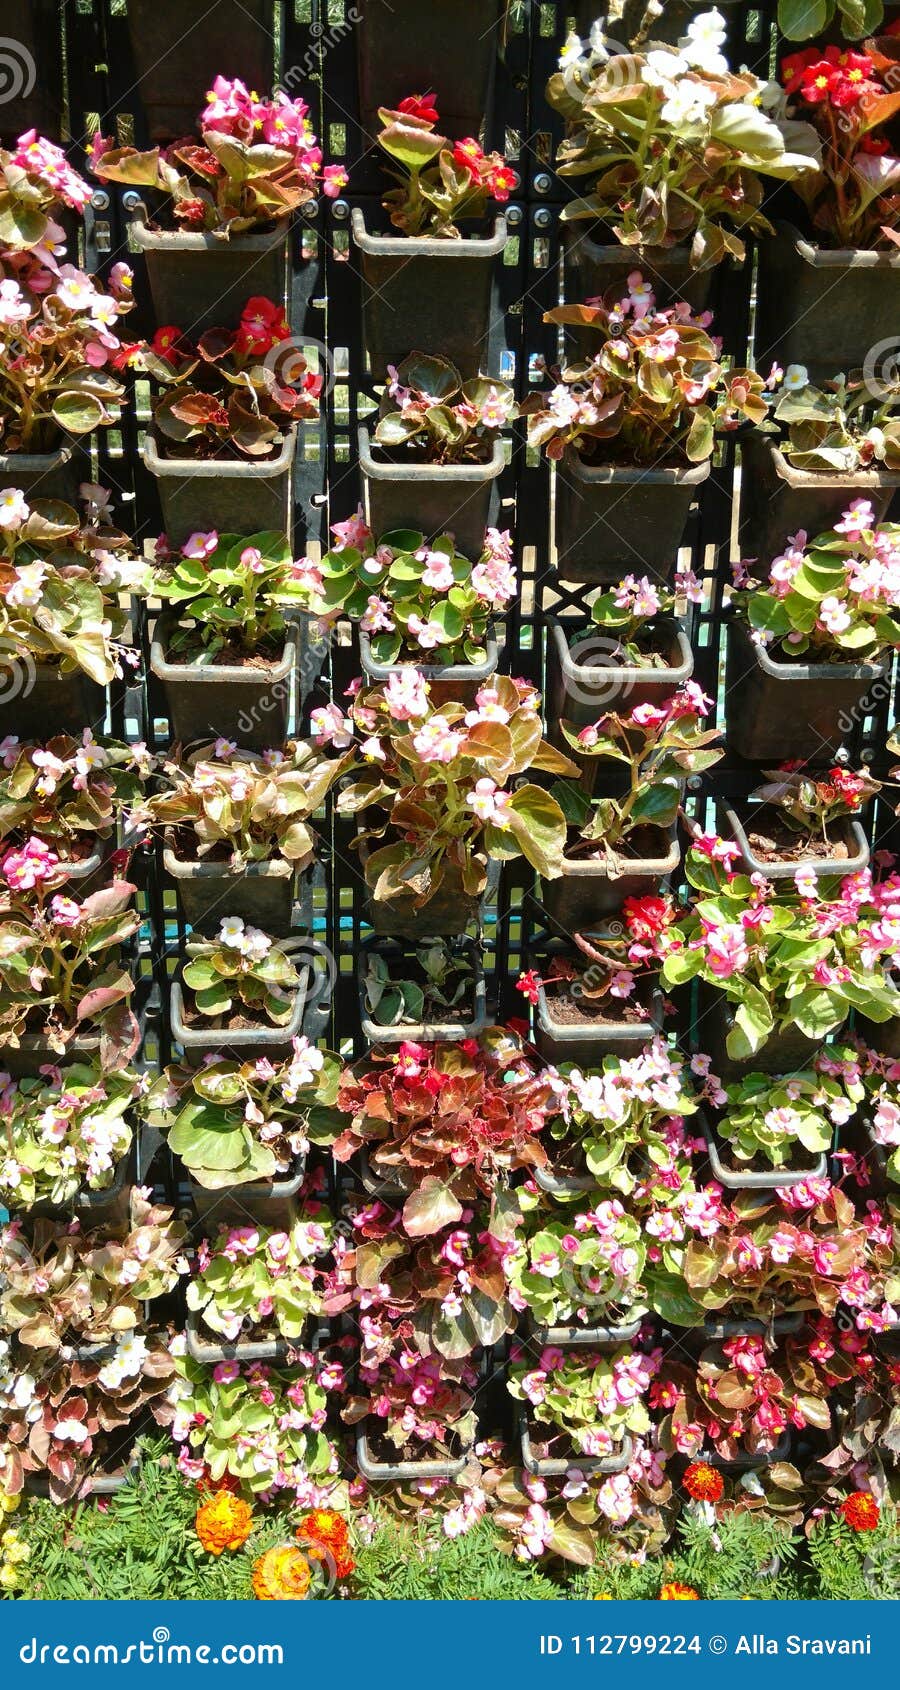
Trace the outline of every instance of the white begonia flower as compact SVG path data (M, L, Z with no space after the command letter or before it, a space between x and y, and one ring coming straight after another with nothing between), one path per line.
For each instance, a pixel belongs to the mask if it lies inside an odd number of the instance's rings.
M575 65L586 61L582 40L576 32L571 32L567 37L560 52L558 64L562 71Z
M662 120L677 128L683 129L704 124L709 110L716 98L714 91L699 83L683 81L665 88L666 99L660 113Z
M692 68L716 75L727 74L728 63L721 50L727 36L727 26L724 18L717 8L697 16L689 23L686 34L679 42L679 49Z
M244 919L237 916L222 917L218 938L220 944L237 949L243 949L244 941Z
M53 1430L53 1435L57 1440L76 1443L84 1443L89 1437L88 1429L82 1421L72 1418L59 1420Z
M679 54L671 50L661 49L651 49L646 55L641 75L642 80L647 86L667 88L688 72L690 67L685 59Z
M783 392L796 392L805 388L809 383L809 374L807 368L800 364L792 364L787 367L783 380Z

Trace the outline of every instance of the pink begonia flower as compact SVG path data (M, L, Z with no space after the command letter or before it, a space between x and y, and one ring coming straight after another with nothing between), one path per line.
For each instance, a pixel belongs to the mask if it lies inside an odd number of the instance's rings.
M425 762L437 762L448 764L458 755L463 742L463 736L452 729L446 718L439 714L426 721L413 736L413 746L418 756Z
M364 552L368 551L373 541L373 537L365 519L364 508L360 505L355 515L343 521L331 525L331 532L334 537L333 550L341 550L348 547Z
M447 642L447 637L441 623L433 619L424 620L415 613L410 613L407 622L407 628L409 633L423 650L431 650Z
M385 701L392 719L396 721L404 721L427 715L429 706L427 688L424 677L415 669L404 668L392 673L384 689Z
M349 182L349 174L341 165L328 165L322 171L322 186L324 194L330 198L337 198Z
M51 917L57 925L67 928L71 928L77 925L82 918L82 908L78 903L69 898L58 895L51 898L50 909Z
M197 531L191 534L181 549L183 558L194 560L202 560L211 555L216 549L218 545L218 535L216 531Z
M437 591L448 591L453 585L455 579L451 560L445 553L431 550L423 546L414 554L417 560L426 564L421 578L423 585Z
M477 781L473 790L466 796L465 803L482 821L503 829L507 828L511 825L508 814L512 794L499 789L494 781L486 776Z
M350 719L344 716L339 706L333 703L313 709L310 716L310 726L318 746L332 745L337 749L347 749L353 742L353 725Z
M9 886L18 891L30 890L53 875L59 863L59 857L42 840L32 837L20 849L8 852L2 861L0 868Z
M369 596L366 609L360 620L360 629L366 633L390 632L394 631L395 625L389 602L374 594Z
M213 1370L213 1379L215 1383L231 1383L240 1377L240 1367L237 1361L231 1360L225 1360L218 1363Z

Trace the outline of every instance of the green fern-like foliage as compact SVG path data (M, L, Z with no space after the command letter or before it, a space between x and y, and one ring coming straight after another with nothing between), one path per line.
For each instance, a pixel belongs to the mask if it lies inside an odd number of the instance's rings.
M359 1599L399 1600L408 1599L443 1600L540 1600L565 1598L567 1589L546 1576L537 1564L517 1562L501 1549L492 1524L487 1519L458 1539L442 1537L439 1523L433 1527L408 1526L374 1508L373 1513L379 1525L370 1544L358 1547L352 1593Z
M814 1590L808 1593L827 1600L897 1600L900 1596L900 1535L897 1512L886 1507L875 1531L855 1532L842 1520L827 1519L819 1522L808 1538L808 1553L812 1565Z
M799 1594L794 1563L800 1546L799 1540L783 1522L747 1511L730 1514L711 1524L688 1509L679 1524L679 1545L673 1557L673 1577L695 1587L702 1598L713 1600L737 1599L747 1596L762 1600L796 1599Z

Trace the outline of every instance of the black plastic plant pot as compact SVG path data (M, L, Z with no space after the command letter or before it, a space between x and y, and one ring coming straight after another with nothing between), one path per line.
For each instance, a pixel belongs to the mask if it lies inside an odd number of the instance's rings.
M809 1068L822 1048L822 1039L809 1038L795 1027L774 1031L755 1054L746 1058L733 1058L728 1054L726 1041L733 1024L732 1008L724 992L701 981L697 1025L698 1048L711 1056L713 1072L725 1079L733 1079L749 1073L760 1072L773 1075L786 1074Z
M397 965L398 977L402 977L405 956L410 948L399 941L384 937L370 936L362 942L359 954L358 972L359 1011L362 1034L368 1046L395 1046L408 1041L419 1043L451 1043L478 1036L488 1024L485 976L480 946L473 940L463 937L458 948L466 953L473 971L473 985L468 1007L471 1012L469 1020L456 1019L438 1022L382 1024L373 1018L367 1008L365 986L365 974L368 957L378 955Z
M556 1020L552 1017L552 1005L542 984L538 989L535 1041L536 1048L548 1063L556 1064L566 1061L576 1062L581 1069L595 1067L609 1054L627 1057L635 1055L662 1030L664 1017L662 994L654 989L649 1004L649 1019L632 1021L605 1020L599 1016L574 1024Z
M376 934L392 936L403 939L452 938L464 935L473 923L480 928L483 899L468 894L464 890L460 871L452 866L447 869L438 891L421 908L417 908L412 894L399 896L386 900L376 900L369 891L366 897L366 917ZM360 854L363 868L370 853L364 848Z
M783 552L788 537L803 529L811 539L832 529L854 499L865 498L872 504L876 523L882 520L900 487L900 471L865 469L843 474L827 470L806 470L795 468L769 436L752 431L741 438L740 533L741 555L751 555L766 565Z
M889 666L887 660L870 663L780 663L752 639L745 623L732 617L727 632L726 687L726 737L729 749L751 762L775 766L787 758L800 759L816 765L830 763L839 747L887 695Z
M797 1335L802 1331L808 1316L804 1310L793 1310L774 1315L768 1322L756 1317L719 1318L713 1315L707 1315L701 1327L696 1330L704 1343L716 1342L735 1337L771 1335L775 1339Z
M67 882L71 884L73 891L81 901L97 888L105 876L105 866L111 853L115 846L115 835L111 834L108 839L99 839L97 848L87 856L79 859L67 859L61 856L58 867L65 870Z
M81 1061L92 1062L99 1056L100 1034L85 1034L70 1041L64 1055L57 1052L43 1034L24 1033L17 1047L0 1042L0 1067L14 1078L36 1075L42 1066Z
M358 429L359 464L363 479L369 526L376 535L411 526L428 535L453 533L458 551L469 557L478 557L498 499L497 480L505 464L502 438L495 438L489 462L440 465L391 461L376 455L378 448L373 445L367 427Z
M68 734L79 739L86 726L98 733L103 731L106 714L106 689L94 682L80 669L65 673L57 664L36 663L28 656L21 658L3 653L0 657L0 737L15 733L22 741L33 739L43 742L51 731L55 734Z
M563 859L561 876L553 879L542 879L540 896L544 912L554 924L568 934L589 928L599 917L621 910L625 899L657 893L680 864L680 852L675 825L653 830L659 837L659 854L645 858L623 858L621 874L612 873L606 860Z
M557 619L548 626L547 719L554 744L562 744L557 724L563 719L578 728L594 723L604 714L622 709L630 711L643 703L661 703L686 683L693 673L694 654L685 627L673 618L661 618L656 628L660 648L666 658L666 667L636 666L615 663L615 640L592 627L573 640L566 636L571 625Z
M416 0L356 0L359 100L366 141L371 145L380 133L379 107L395 109L401 100L418 89L434 93L439 116L438 131L455 139L478 135L490 104L501 21L505 11L504 0L430 0L425 8Z
M366 356L369 369L379 379L389 365L399 365L410 352L438 355L450 361L466 379L474 377L487 366L493 278L496 263L506 243L506 218L497 216L491 234L454 240L369 233L362 209L354 208L351 218L352 239L360 253L364 285L363 306Z
M542 1345L563 1348L594 1347L602 1349L616 1347L621 1344L633 1341L640 1331L643 1319L639 1318L616 1325L578 1326L574 1325L540 1326L533 1324L530 1332L534 1341Z
M827 249L815 246L790 222L779 222L774 236L759 242L758 311L755 337L755 357L758 368L767 370L773 359L785 367L798 363L820 378L865 366L870 353L886 341L896 350L898 288L900 284L900 249L892 245L879 250Z
M166 535L171 548L179 548L193 532L213 530L230 534L255 533L265 529L287 534L290 527L292 476L297 434L293 424L266 460L226 459L205 460L163 456L152 433L147 433L142 450L145 466L157 480Z
M798 859L764 860L755 855L745 830L759 823L764 826L767 813L779 814L777 807L770 807L762 803L749 805L742 820L731 806L721 801L718 806L720 832L723 838L733 841L740 848L739 871L745 875L762 874L772 882L793 881L797 872L814 875L819 878L839 877L863 871L869 864L870 848L860 822L853 817L841 818L832 825L832 831L840 842L846 846L848 854L845 858L833 857L806 857Z
M148 226L144 207L129 222L129 231L137 246L145 255L155 318L159 324L183 325L193 340L210 327L236 328L248 298L263 296L282 308L285 303L287 251L287 226L283 222L263 233L249 232L226 239L211 233L156 230Z
M855 1017L854 1026L856 1032L866 1045L877 1053L900 1059L900 1017L892 1017L883 1023L876 1022L858 1012Z
M577 452L568 451L556 473L556 568L562 580L606 585L618 583L624 574L637 571L659 582L672 579L696 489L710 476L710 462L667 468L648 468L587 464Z
M150 654L151 671L161 680L172 740L184 743L223 736L248 749L264 749L284 744L295 709L300 643L300 626L291 622L285 627L281 656L262 667L223 664L175 663L166 657L172 635L178 625L177 612L162 612L154 629Z
M0 140L13 142L25 132L33 128L54 141L60 138L63 101L62 54L62 31L58 0L4 0L2 23L4 42L4 77L0 119Z
M708 1121L701 1116L699 1122L706 1143L712 1176L728 1190L765 1192L789 1188L810 1179L820 1179L826 1177L828 1170L828 1160L825 1153L820 1154L808 1167L798 1169L785 1167L762 1170L745 1168L738 1164L729 1164L722 1159L727 1152Z
M85 1232L95 1227L116 1225L127 1220L130 1212L130 1192L136 1174L139 1128L135 1128L132 1146L116 1165L111 1183L106 1189L96 1191L82 1187L69 1204L57 1205L45 1200L38 1201L27 1211L30 1215L59 1220L79 1219Z
M452 1480L462 1474L471 1456L471 1448L458 1457L444 1460L429 1460L389 1463L376 1461L371 1453L364 1423L356 1432L356 1463L359 1473L370 1483L378 1483L438 1479Z
M538 1167L534 1169L533 1176L540 1189L549 1195L563 1199L594 1191L597 1187L597 1180L591 1173L564 1175L556 1175L549 1170Z
M292 1173L274 1179L235 1185L218 1189L208 1189L189 1176L191 1194L199 1220L207 1227L246 1222L248 1218L256 1224L280 1230L290 1230L299 1213L300 1193L306 1174L306 1155L295 1158Z
M287 1362L290 1350L317 1348L325 1329L318 1325L312 1336L312 1345L306 1336L315 1317L310 1317L301 1336L291 1341L280 1336L265 1340L240 1339L235 1341L207 1339L199 1311L188 1309L186 1316L186 1335L188 1352L194 1360L204 1365L215 1365L224 1360L236 1360L241 1363L266 1362L277 1365Z
M211 70L229 78L240 77L247 87L265 95L272 89L275 72L275 43L273 33L271 0L242 0L239 6L210 7L207 0L128 0L126 13L139 95L152 141L196 134L198 116L206 104ZM184 318L168 317L160 321L179 322Z
M523 1408L518 1415L522 1463L527 1472L540 1477L555 1477L564 1475L573 1469L586 1473L615 1474L625 1471L633 1458L633 1441L627 1433L623 1439L621 1448L617 1454L604 1457L575 1454L568 1458L539 1458L535 1452L530 1424Z
M175 883L184 923L200 932L217 929L222 916L239 915L275 938L288 934L291 928L297 873L305 864L295 865L283 859L247 863L241 870L230 870L221 863L185 860L177 856L168 837L163 850L163 865L167 876Z
M387 1204L402 1207L410 1194L406 1188L386 1176L382 1177L372 1167L368 1147L363 1145L357 1154L357 1171L360 1183L368 1194Z
M628 296L627 277L637 270L653 288L657 307L666 308L676 300L686 300L697 314L707 308L719 264L692 265L690 245L637 248L624 246L610 234L608 239L595 239L599 227L588 220L573 220L563 224L564 290L567 302L573 303L602 296L614 288L624 297ZM598 337L589 330L567 329L567 335L589 358L598 346Z
M128 1453L118 1469L111 1471L96 1471L92 1468L87 1475L88 1485L87 1496L91 1498L111 1496L123 1489L126 1485L136 1480L140 1473L141 1461L139 1452L133 1446L137 1433L137 1424L127 1436ZM29 1496L40 1499L50 1499L49 1477L45 1474L28 1473L25 1477L25 1493Z
M90 454L80 443L69 443L45 453L19 452L0 454L0 485L20 489L28 502L43 499L61 500L76 509L80 508L79 485L89 478Z
M405 668L415 667L428 683L430 701L433 707L448 702L473 704L476 692L496 673L498 659L497 641L490 635L485 639L485 659L479 664L440 665L414 662L379 663L372 657L370 635L360 628L359 635L361 668L366 677L374 683L385 682Z
M628 48L640 37L644 42L663 42L676 46L697 11L697 0L664 0L659 7L651 6L648 0L621 0L616 9L617 20L608 33L615 39L610 42L610 51ZM583 36L587 36L598 13L597 0L577 0L576 27ZM718 8L727 14L743 5L743 0L718 0Z
M204 1018L195 1024L186 1024L184 1020L184 996L180 979L173 982L170 988L170 1017L173 1042L182 1048L185 1061L191 1066L200 1067L211 1053L226 1053L235 1060L245 1062L268 1056L276 1062L286 1059L290 1052L292 1038L301 1034L309 987L310 970L303 970L304 979L295 995L295 1001L290 1020L282 1026L263 1024L257 1027L215 1028Z

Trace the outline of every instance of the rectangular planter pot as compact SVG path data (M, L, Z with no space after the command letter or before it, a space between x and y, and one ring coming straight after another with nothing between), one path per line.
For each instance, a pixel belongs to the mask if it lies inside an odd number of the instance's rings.
M706 310L719 265L691 266L689 243L668 248L653 247L641 248L624 246L611 235L608 240L593 238L599 227L588 220L562 222L564 266L564 296L569 304L604 295L614 288L627 295L627 277L635 270L641 271L653 288L657 306L663 309L680 299L688 302L696 313ZM582 330L566 328L574 343L590 357L599 344L598 336L588 328Z
M178 622L177 611L164 611L157 620L151 644L150 665L154 674L161 679L172 740L183 743L223 736L251 750L283 745L295 710L300 631L296 623L286 626L281 658L261 668L232 665L173 663L166 656L170 637Z
M888 662L851 664L805 663L789 664L775 661L753 641L744 623L733 618L727 629L726 693L726 737L729 749L749 761L775 766L787 758L800 758L816 764L830 763L839 747L866 715L866 698L875 704L888 684Z
M299 1209L299 1193L306 1175L306 1157L301 1155L295 1163L293 1172L273 1180L254 1182L213 1190L207 1189L188 1176L192 1199L200 1221L214 1227L224 1223L242 1224L249 1218L257 1224L288 1231L296 1219Z
M575 1062L582 1070L599 1065L608 1053L628 1057L636 1055L663 1028L663 996L657 989L652 992L649 1020L631 1023L614 1022L597 1019L592 1024L574 1025L553 1020L544 987L540 986L538 997L535 1042L537 1049L547 1062L557 1064L566 1061Z
M38 1202L27 1212L31 1215L60 1220L79 1219L85 1232L94 1227L115 1225L127 1221L130 1210L130 1191L136 1175L139 1127L134 1127L132 1145L128 1153L120 1159L115 1168L112 1182L106 1189L94 1191L82 1187L69 1205L56 1205L46 1200Z
M398 661L390 664L379 663L372 657L370 635L360 628L359 635L361 666L364 674L374 683L390 680L390 676L406 668L415 667L429 685L431 706L437 706L447 702L474 704L475 694L496 672L498 659L497 641L490 635L485 642L486 659L480 664L441 665Z
M370 1483L382 1483L431 1479L451 1480L461 1475L470 1459L471 1451L467 1451L457 1458L445 1460L429 1460L389 1463L377 1462L371 1454L364 1423L356 1433L356 1466L364 1478Z
M587 928L598 917L620 910L625 899L655 893L680 864L680 853L675 824L668 829L658 830L667 842L667 850L657 858L628 860L620 875L611 877L606 864L593 861L563 859L563 871L560 877L541 881L541 901L548 918L569 934Z
M621 1473L627 1469L633 1457L633 1441L628 1434L623 1438L620 1453L604 1457L575 1454L571 1457L562 1459L541 1459L534 1453L526 1414L521 1411L518 1417L522 1459L522 1463L527 1472L539 1477L552 1477L563 1476L574 1468L586 1473L610 1474Z
M56 142L60 139L63 101L62 52L62 20L57 0L4 0L2 23L5 68L0 113L0 138L11 143L32 127Z
M170 988L170 1016L173 1041L183 1049L185 1061L191 1066L200 1067L211 1053L227 1053L230 1058L240 1062L252 1061L262 1057L269 1057L276 1062L287 1059L290 1053L292 1039L301 1034L309 986L310 973L306 969L304 981L296 992L295 1003L290 1021L283 1026L261 1026L257 1028L220 1029L198 1024L185 1024L183 991L180 979L173 982Z
M556 510L555 525L556 569L562 580L602 584L618 583L624 574L638 570L658 581L669 581L673 575L695 491L710 475L710 461L694 466L658 469L585 464L575 452L568 452L556 472Z
M0 454L0 486L19 488L29 502L42 499L56 499L80 509L79 487L82 482L90 480L90 456L81 443L62 444L52 452L40 453L18 452Z
M149 226L147 209L138 201L129 221L129 233L146 260L156 323L184 325L193 339L211 327L236 328L248 297L260 295L283 307L285 303L288 226L285 220L267 231L242 233L226 239L214 233L154 229Z
M694 656L685 628L673 619L661 618L658 627L665 635L669 665L663 669L615 663L615 640L591 628L570 645L564 621L552 620L547 633L548 647L547 718L551 740L572 754L559 735L559 722L564 719L578 729L596 722L602 715L624 708L630 711L642 703L661 703L684 685L693 673Z
M770 806L761 803L749 805L746 820L742 823L733 808L720 802L718 807L720 832L723 837L734 841L740 848L739 869L745 875L760 873L773 882L792 881L798 870L815 874L818 878L837 877L859 872L867 867L870 859L870 848L860 823L852 818L846 818L841 827L842 836L850 852L847 860L810 858L795 861L765 862L755 857L745 829Z
M317 1351L328 1329L320 1325L316 1326L308 1343L306 1333L295 1340L287 1340L280 1336L267 1340L239 1340L232 1342L223 1338L217 1341L211 1336L207 1338L198 1311L188 1309L186 1313L187 1350L193 1359L204 1365L214 1366L220 1361L234 1359L243 1364L265 1362L275 1365L284 1365L288 1360L289 1350L302 1348ZM306 1329L313 1323L314 1317L310 1317Z
M246 86L266 96L272 88L275 71L272 0L240 0L240 5L209 6L208 0L128 0L127 21L140 99L152 140L193 135L205 102L211 74L242 78ZM160 321L176 322L184 319L168 316Z
M624 1324L586 1327L572 1326L554 1326L542 1327L532 1323L531 1331L534 1339L538 1344L564 1348L594 1347L601 1348L612 1348L637 1338L643 1320L639 1317Z
M436 937L454 937L464 934L471 925L480 923L481 900L465 893L458 877L449 874L437 894L420 910L415 909L412 897L392 899L389 903L367 898L366 915L375 933L413 939Z
M774 358L785 367L798 362L819 378L864 366L869 352L885 340L896 346L898 292L900 288L900 249L862 250L820 248L802 236L794 224L779 221L774 237L760 239L759 248L758 311L755 338L755 360L758 367L766 370Z
M700 1006L696 1028L697 1048L711 1056L713 1071L724 1079L733 1079L749 1073L786 1074L809 1068L823 1047L823 1039L811 1039L794 1027L774 1032L756 1054L745 1059L732 1058L727 1052L726 1039L732 1025L731 1005L723 993L701 981L699 999Z
M83 728L90 726L96 733L103 732L106 714L106 691L78 669L64 674L57 665L33 662L30 658L0 657L0 735L17 734L21 740L35 739L43 743L50 733L71 735L80 738Z
M447 532L454 535L458 550L468 557L477 558L481 552L486 528L491 525L496 496L495 484L505 464L502 438L494 439L492 456L487 463L439 465L389 462L376 458L367 427L358 429L358 449L370 529L378 536L394 529L414 527L429 536Z
M476 376L487 364L494 266L506 243L506 218L498 216L490 236L447 239L368 233L363 212L358 206L351 213L352 240L360 253L364 285L363 314L367 362L374 379L381 380L389 365L399 365L410 352L441 356L454 364L466 380Z
M534 1178L540 1189L549 1195L560 1198L566 1198L593 1191L597 1188L597 1182L594 1176L589 1173L579 1175L557 1176L546 1169L534 1168Z
M241 871L230 870L222 864L201 860L191 861L178 858L168 840L163 848L163 864L167 875L175 884L183 920L191 929L215 931L224 915L240 915L274 938L290 933L297 875L303 865L292 865L283 859L248 863Z
M146 467L157 480L165 530L170 546L179 548L193 532L215 529L220 533L247 534L269 529L288 534L292 521L292 474L296 445L296 424L288 430L274 456L265 460L203 460L162 456L152 432L145 437L142 454Z
M439 115L438 131L455 139L478 135L490 102L501 20L505 9L503 0L431 0L425 8L415 0L356 0L360 20L356 25L359 95L362 123L370 144L379 133L378 107L395 108L411 91L426 90L435 93Z
M766 565L783 552L788 537L803 529L811 539L832 529L854 498L863 497L871 501L877 522L882 520L900 486L900 471L862 470L844 476L826 470L810 471L794 468L770 437L751 432L741 438L740 541L742 554L752 555Z
M461 1020L430 1023L383 1026L373 1019L367 1011L365 989L365 966L368 955L374 952L388 956L402 957L407 948L399 941L371 936L361 943L357 977L361 1028L368 1046L396 1046L404 1042L428 1043L435 1042L448 1043L478 1036L488 1024L485 978L480 948L474 941L464 939L459 948L468 950L475 970L471 1018L465 1022Z
M809 1179L819 1179L827 1176L828 1166L827 1155L823 1153L803 1169L751 1170L722 1159L728 1155L727 1147L722 1144L706 1119L701 1115L698 1122L706 1142L711 1171L714 1178L728 1190L768 1192L792 1187Z

